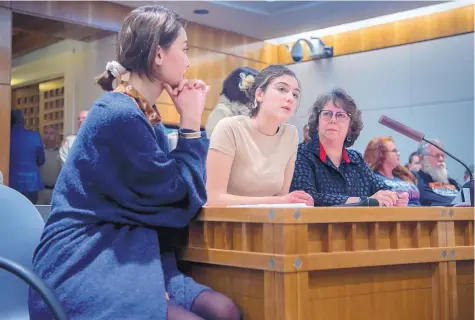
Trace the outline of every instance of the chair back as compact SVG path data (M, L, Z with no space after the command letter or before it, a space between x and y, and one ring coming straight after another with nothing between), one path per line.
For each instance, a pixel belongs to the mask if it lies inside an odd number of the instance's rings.
M32 259L34 251L39 243L44 226L44 221L35 206L24 196L20 193L4 185L0 185L0 256L15 262L29 269L32 269ZM28 285L18 277L4 270L0 269L0 319L29 319L28 306Z

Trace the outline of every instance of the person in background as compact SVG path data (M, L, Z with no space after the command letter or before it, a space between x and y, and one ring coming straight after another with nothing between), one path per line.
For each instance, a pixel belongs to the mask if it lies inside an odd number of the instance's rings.
M305 124L303 128L303 142L299 143L298 148L299 149L304 145L310 141L311 139L309 133L309 129L308 124Z
M38 192L44 188L40 174L39 167L45 163L45 154L40 134L35 131L24 129L24 119L22 111L18 110L12 110L11 115L10 157L10 172L9 187L16 190L21 193L26 197L35 205L38 199Z
M420 201L423 206L444 206L451 205L459 190L458 184L455 180L450 178L445 161L445 154L434 146L424 141L420 143L417 153L420 155L421 168L417 175L417 183L420 193ZM431 140L431 142L439 146L443 147L442 143L438 140Z
M390 189L399 193L407 192L409 199L408 204L412 206L419 206L420 193L415 183L417 178L405 167L400 164L400 154L396 147L393 137L378 137L371 140L366 147L364 154L364 159L367 163L370 169L372 169L376 176L382 179Z
M200 131L201 119L209 89L203 81L183 79L189 63L187 34L184 28L185 22L178 14L159 5L147 5L132 10L125 18L117 39L117 60L107 63L105 72L95 80L107 93L96 101L81 129L55 186L52 210L33 258L33 270L54 292L65 308L70 320L140 319L177 320L237 320L241 318L240 310L228 297L194 281L178 270L175 253L176 247L174 236L190 223L206 202L205 176L206 146L204 132ZM175 149L169 153L165 128L155 104L163 89L167 91L180 117L179 139ZM31 320L52 318L49 308L34 290L30 290L29 307ZM113 87L114 81L127 72L131 73L128 81Z
M69 152L73 145L77 136L77 135L73 134L68 136L64 139L64 140L59 150L60 158L63 164L64 164L68 156ZM88 115L89 110L83 110L79 112L78 121L78 130L79 130Z
M311 195L316 206L330 206L360 202L370 197L375 198L381 206L402 206L407 204L407 197L399 199L397 193L390 190L381 179L377 178L367 165L359 152L347 149L352 146L358 137L363 127L363 123L361 113L352 97L341 89L335 89L330 92L319 96L311 108L308 122L311 141L299 148L292 183L290 190L302 190Z
M416 151L412 153L411 154L409 157L409 161L407 165L406 166L413 174L418 172L421 168L421 166L419 156L417 153L417 151Z
M466 170L464 173L464 183L463 187L465 188L469 188L470 177L470 173L474 174L474 165L470 165L469 167L470 171Z
M310 141L311 140L309 132L309 128L308 124L305 124L303 128L303 143L306 143Z
M50 205L51 203L52 195L55 184L59 174L62 167L62 162L59 156L58 139L58 134L55 128L51 126L47 126L44 131L44 135L43 139L45 152L45 157L46 161L40 168L40 174L42 178L45 188L39 194L39 198L37 204L42 205Z
M221 119L239 115L248 116L250 112L249 106L251 102L244 92L240 88L239 86L243 78L250 76L257 76L258 71L249 67L241 67L234 70L224 81L222 91L220 95L218 103L210 114L209 114L205 128L207 137L210 138L216 125Z
M292 71L283 66L272 65L262 70L256 77L248 76L244 78L240 85L241 89L247 92L249 100L254 102L250 116L241 115L222 119L217 125L211 136L207 162L207 180L208 206L218 206L252 204L270 204L303 203L307 205L313 205L312 197L301 191L289 192L290 184L294 170L295 160L298 143L298 133L295 127L286 123L297 107L300 96L300 84Z

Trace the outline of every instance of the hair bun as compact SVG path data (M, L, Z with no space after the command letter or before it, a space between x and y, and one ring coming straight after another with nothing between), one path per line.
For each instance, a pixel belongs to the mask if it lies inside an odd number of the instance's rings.
M240 90L243 91L247 91L252 85L255 81L255 77L252 75L246 75L243 71L240 75L241 80L239 84L238 85Z

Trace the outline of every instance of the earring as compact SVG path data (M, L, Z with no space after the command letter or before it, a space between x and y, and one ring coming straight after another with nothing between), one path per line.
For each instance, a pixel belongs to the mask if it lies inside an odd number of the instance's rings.
M257 105L257 100L255 97L254 102L252 108L255 109L257 108L258 104Z
M346 139L349 143L351 141L351 137L349 136L348 135Z

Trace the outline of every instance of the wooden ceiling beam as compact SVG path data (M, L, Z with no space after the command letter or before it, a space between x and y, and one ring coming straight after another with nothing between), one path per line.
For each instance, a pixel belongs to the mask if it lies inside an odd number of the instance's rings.
M110 31L118 32L125 17L132 9L115 3L104 1L12 1L10 4L12 11L29 15L60 21L67 22Z
M61 38L55 38L50 35L29 33L25 33L20 36L12 38L12 46L13 58L20 56L52 44L62 40Z

